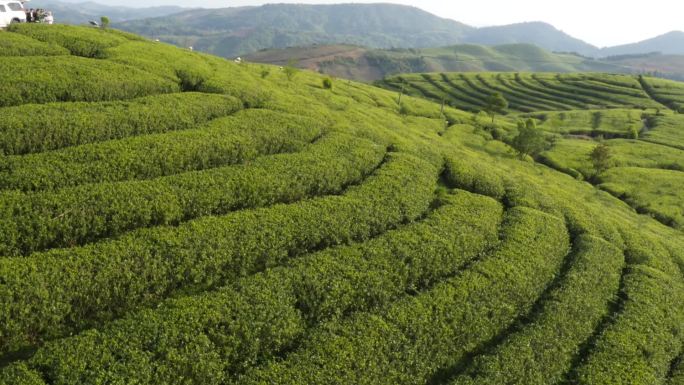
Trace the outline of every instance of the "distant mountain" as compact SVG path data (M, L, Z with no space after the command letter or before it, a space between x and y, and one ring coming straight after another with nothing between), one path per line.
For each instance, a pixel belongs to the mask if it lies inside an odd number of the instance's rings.
M623 73L640 72L627 67L621 62L600 61L571 54L556 54L530 44L511 44L498 46L458 45L440 48L379 50L347 45L324 45L285 49L265 50L245 56L246 60L253 62L282 65L294 59L300 67L342 78L364 81L375 81L391 75L403 73L446 72L482 72L486 71L509 72L602 72Z
M569 35L546 23L540 22L531 22L492 27L476 28L452 20L441 18L415 7L391 4L345 4L327 5L272 4L256 7L239 7L235 8L186 10L175 14L136 20L115 24L119 28L182 46L192 46L196 49L226 57L240 56L264 49L310 46L315 44L324 45L351 44L375 49L440 47L461 44L494 45L517 44L533 44L552 52L576 53L583 56L594 57L655 52L666 54L684 54L684 32L675 32L635 44L605 49L601 49Z
M248 7L187 11L174 15L119 24L120 28L181 45L192 45L196 49L228 57L257 51L266 48L279 48L317 44L355 44L377 48L441 46L458 43L473 28L452 20L440 18L414 7L386 4L349 4L327 5L273 4L256 7Z
M165 6L142 8L138 8L114 6L103 5L95 2L71 2L55 0L34 0L26 4L31 8L43 8L52 11L57 22L68 24L84 24L91 20L99 20L101 16L108 16L112 22L118 22L164 16L188 10L186 8L171 6Z
M659 77L663 77L675 80L684 81L684 55L663 55L659 53L654 53L650 54L641 54L613 56L603 59L604 62L623 67L629 68L635 72L648 74Z
M641 54L655 52L668 55L684 55L684 32L680 31L674 31L663 35L636 43L601 49L600 55L605 56L626 55Z
M598 48L581 40L575 38L557 29L549 24L541 22L528 22L502 26L486 27L472 30L465 38L465 42L474 44L493 45L525 43L528 44L534 44L538 46L551 51L566 52L573 52L588 56L593 56L598 52Z

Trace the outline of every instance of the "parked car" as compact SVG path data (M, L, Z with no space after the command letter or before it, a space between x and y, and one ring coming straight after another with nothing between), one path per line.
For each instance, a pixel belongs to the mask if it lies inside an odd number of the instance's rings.
M0 28L4 28L13 23L26 22L26 15L25 10L21 2L15 1L0 0Z

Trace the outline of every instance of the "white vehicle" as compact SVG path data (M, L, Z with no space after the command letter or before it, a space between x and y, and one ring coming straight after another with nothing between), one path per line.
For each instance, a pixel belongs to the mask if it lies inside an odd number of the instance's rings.
M11 24L15 23L19 23L26 22L26 15L25 10L21 2L15 1L0 0L0 28L4 28Z

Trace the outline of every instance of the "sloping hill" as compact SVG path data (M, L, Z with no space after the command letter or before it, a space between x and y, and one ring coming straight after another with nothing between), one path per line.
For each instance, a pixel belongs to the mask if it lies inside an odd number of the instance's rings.
M250 62L285 65L292 61L299 67L337 77L367 82L379 80L392 75L411 73L438 72L471 72L502 71L533 72L591 72L630 73L646 73L673 79L684 79L684 56L651 54L643 55L613 57L601 60L592 59L572 54L551 53L536 46L527 44L510 44L501 46L460 45L438 48L381 50L348 45L319 45L281 49L263 50L243 57Z
M531 117L539 120L542 128L558 140L539 160L574 177L593 181L599 187L624 200L639 211L648 213L667 225L679 228L684 227L684 214L682 210L684 179L684 148L674 132L679 122L676 112L684 112L684 83L640 76L594 74L484 73L476 74L442 73L405 75L388 78L378 84L390 89L426 98L462 109L475 112L487 110L488 96L499 92L508 102L508 121L513 127L517 119ZM602 175L594 175L589 155L599 142L605 140L618 155L617 167ZM512 137L500 132L496 135L512 142Z
M623 75L535 73L441 73L437 74L417 74L401 75L388 78L377 84L393 90L403 89L409 94L428 98L440 102L444 100L451 105L468 111L479 111L483 109L489 96L494 93L501 93L508 101L512 111L522 112L603 108L665 108L666 103L676 103L677 97L672 100L671 93L677 94L679 87L671 91L663 90L660 102L652 98L652 94L659 92L642 88L639 77ZM648 84L661 84L660 80L648 79ZM679 84L674 82L662 81L663 84Z
M475 44L491 45L514 44L533 44L551 51L562 52L574 52L586 56L593 56L597 54L598 48L581 40L575 38L565 33L546 23L540 22L527 22L502 26L484 27L472 31L465 37L465 42Z
M414 7L380 3L372 4L301 5L286 4L270 4L258 7L238 7L234 8L189 10L170 15L118 23L117 27L184 47L192 46L202 51L230 58L253 53L265 49L277 49L317 45L354 45L368 47L372 49L441 47L459 44L492 45L531 44L553 52L575 53L583 56L600 57L628 54L645 54L658 51L667 54L683 55L682 32L674 32L639 43L611 48L601 49L569 35L544 22L528 22L499 26L476 28L448 19L444 19Z
M19 25L0 33L2 45L23 47L0 51L0 71L15 74L0 83L0 270L0 385L188 384L465 384L480 383L677 384L682 374L684 307L684 233L635 211L614 196L536 162L515 156L505 141L495 140L478 116L438 104L354 82L328 81L316 74L234 62L149 41L115 31L62 26ZM626 78L605 76L615 87L615 101L650 100L623 90ZM662 96L674 94L672 84L654 84ZM591 85L593 81L567 77L555 85L577 82ZM500 131L511 127L500 118ZM676 116L663 107L663 117Z
M189 11L170 16L130 22L119 24L124 29L185 46L191 45L196 49L228 57L254 52L264 48L280 48L309 45L319 43L343 43L382 48L397 47L422 47L439 46L456 43L471 28L455 21L440 18L416 8L390 4L358 4L314 5L272 4L259 7L247 7Z
M602 49L600 52L601 56L632 55L656 52L667 55L684 55L684 32L680 31L673 31L666 34L658 36L654 38L631 44L606 48Z
M659 77L663 77L675 80L684 81L684 55L665 55L657 53L649 54L625 55L607 57L601 61L622 67L626 67L645 74L651 74Z

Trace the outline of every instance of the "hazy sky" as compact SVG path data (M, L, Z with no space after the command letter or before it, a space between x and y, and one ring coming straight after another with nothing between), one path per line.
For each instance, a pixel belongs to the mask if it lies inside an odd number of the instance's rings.
M569 34L598 46L615 45L639 41L674 30L684 30L684 1L680 0L563 0L482 0L444 1L430 0L418 1L406 0L383 1L413 5L442 17L454 19L475 26L499 25L525 21L546 21ZM189 7L227 7L280 2L303 3L328 3L351 2L342 0L294 1L214 0L198 1L168 0L92 0L98 2L113 5L141 6L174 4ZM369 3L377 1L350 1Z

